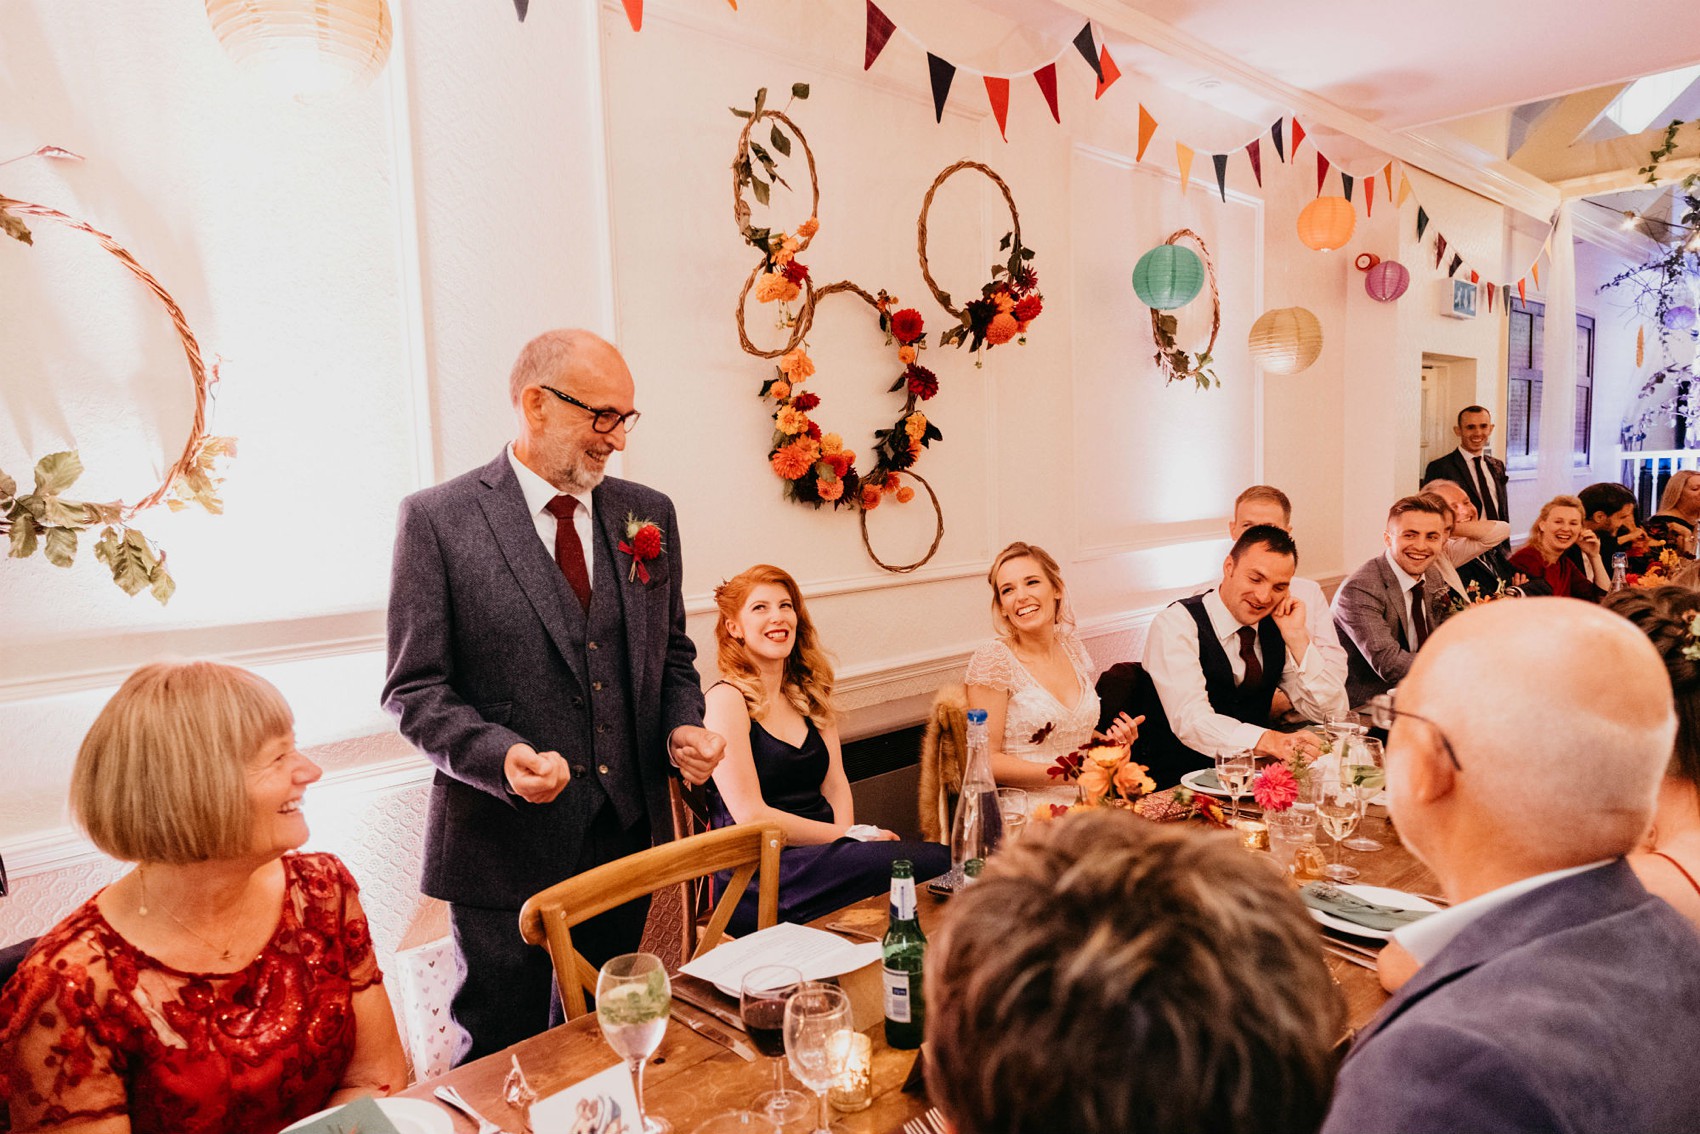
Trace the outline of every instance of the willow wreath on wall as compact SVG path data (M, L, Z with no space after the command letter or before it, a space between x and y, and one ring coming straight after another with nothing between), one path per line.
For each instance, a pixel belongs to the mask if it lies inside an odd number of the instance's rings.
M1183 239L1191 239L1198 247L1211 300L1211 319L1209 339L1203 349L1195 354L1179 346L1177 339L1178 320L1173 313L1149 307L1155 351L1154 359L1165 378L1165 386L1176 381L1193 380L1201 391L1221 384L1213 369L1213 350L1220 332L1221 308L1216 273L1212 257L1205 242L1191 229L1180 229L1170 234L1163 243L1172 245Z
M1043 302L1033 261L1034 251L1022 243L1019 214L1010 187L995 171L981 162L963 160L950 165L937 175L924 197L917 223L917 251L923 278L939 304L957 319L957 324L941 333L938 345L968 346L976 356L976 367L982 366L982 352L1013 340L1024 346L1028 327L1042 312ZM999 190L1010 212L1012 226L999 243L999 250L1008 253L1007 258L991 266L989 281L981 287L980 297L959 308L933 278L928 258L928 218L935 194L949 178L962 171L976 171L990 179Z
M31 246L34 239L23 217L40 218L92 237L157 297L168 313L184 349L195 394L192 425L183 450L156 487L134 503L78 501L65 496L85 470L78 450L49 453L33 465L34 488L24 493L15 479L0 469L0 535L9 539L9 558L29 558L38 550L51 565L68 568L73 565L83 534L100 529L92 548L95 558L107 566L116 585L132 596L146 588L160 604L170 600L176 585L166 566L166 553L151 542L133 522L136 515L163 502L172 512L196 505L215 515L221 513L219 462L236 454L235 439L206 434L205 415L208 390L217 380L217 365L209 367L178 303L113 237L57 210L0 195L0 232Z

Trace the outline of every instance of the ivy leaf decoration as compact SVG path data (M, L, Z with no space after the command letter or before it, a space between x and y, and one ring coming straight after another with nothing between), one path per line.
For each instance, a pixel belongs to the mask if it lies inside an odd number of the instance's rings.
M54 453L44 456L35 467L35 494L39 496L56 496L71 486L83 473L84 467L77 452L73 450Z
M764 206L769 204L771 188L769 184L757 178L752 178L750 183L753 194L758 202Z
M809 97L810 87L809 83L793 83L791 91L794 98L805 100Z
M776 122L770 133L770 141L775 151L784 156L790 156L792 147L790 139L783 132Z
M21 218L0 205L0 231L13 238L27 245L33 245L33 239L30 230Z
M128 594L134 596L144 588L149 589L155 599L164 605L174 593L175 584L164 564L163 558L157 555L143 534L135 529L126 529L121 537L113 527L107 527L95 547L95 556L110 567L115 583Z
M16 495L17 484L15 480L4 472L0 470L0 508L9 507Z
M77 535L75 529L64 527L52 527L47 530L43 550L44 556L48 562L57 567L68 568L72 566L77 547Z
M21 559L33 555L37 547L37 526L33 516L19 508L15 508L9 518L11 524L9 557Z

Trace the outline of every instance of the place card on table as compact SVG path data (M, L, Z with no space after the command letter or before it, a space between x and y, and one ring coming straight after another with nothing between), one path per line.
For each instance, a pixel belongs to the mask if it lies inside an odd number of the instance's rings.
M540 1131L571 1131L575 1134L641 1134L642 1126L631 1073L624 1064L615 1064L605 1070L534 1103L530 1112L532 1129Z
M288 1128L288 1134L400 1134L399 1130L382 1111L373 1097L364 1097Z
M792 923L780 923L740 939L722 944L683 966L680 971L713 984L721 991L735 998L739 996L743 979L751 970L764 965L787 965L799 970L805 979L822 980L851 972L881 960L881 946L877 942L853 943L826 931Z

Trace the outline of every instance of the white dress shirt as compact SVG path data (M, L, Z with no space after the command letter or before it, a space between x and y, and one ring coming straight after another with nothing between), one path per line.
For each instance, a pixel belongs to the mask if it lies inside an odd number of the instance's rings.
M1243 722L1216 712L1210 704L1200 654L1197 623L1183 604L1175 603L1162 610L1152 621L1144 648L1143 665L1156 687L1173 733L1182 744L1206 756L1254 748L1267 726L1261 723ZM1342 676L1331 672L1314 640L1301 659L1288 650L1279 685L1301 717L1320 723L1349 709ZM1213 589L1204 598L1202 604L1237 682L1245 677L1237 633L1242 628ZM1260 641L1255 651L1262 662Z
M1478 498L1485 504L1490 503L1495 510L1499 510L1499 499L1495 480L1486 460L1489 454L1485 446L1479 453L1471 454L1460 446L1454 450L1467 468L1479 494Z
M1478 557L1494 547L1501 545L1511 536L1509 522L1477 520L1458 523L1454 526L1453 535L1445 544L1445 557L1453 566L1460 566Z
M1412 628L1414 635L1415 621L1413 615L1412 592L1419 579L1413 577L1400 565L1395 557L1392 549L1388 548L1384 554L1401 588L1406 617L1405 625ZM1407 643L1407 649L1412 653L1416 652L1417 645L1414 641Z
M535 528L551 559L555 559L555 544L558 522L547 507L561 492L516 457L511 442L507 448L507 457L516 475ZM594 581L592 493L570 493L580 506L574 513L574 526L583 548L587 577Z
M1608 865L1615 860L1606 859L1590 863L1531 876L1498 888L1395 930L1391 936L1421 964L1426 964L1469 925L1491 911L1530 891L1567 877Z
M1302 602L1305 608L1306 627L1314 648L1322 655L1324 665L1344 683L1348 668L1347 654L1339 639L1329 603L1320 585L1314 581L1301 577L1295 577L1290 581L1289 596ZM1216 584L1210 583L1196 588L1193 595L1202 595L1215 589ZM1231 654L1237 658L1237 648Z

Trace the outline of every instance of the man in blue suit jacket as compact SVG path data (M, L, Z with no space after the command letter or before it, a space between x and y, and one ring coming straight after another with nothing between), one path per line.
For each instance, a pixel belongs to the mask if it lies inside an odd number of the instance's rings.
M633 378L616 348L586 331L552 331L525 346L509 379L518 424L516 440L490 464L407 498L401 506L388 619L389 669L382 700L405 736L436 765L428 815L422 891L448 902L461 978L450 1010L463 1031L456 1062L483 1056L545 1029L551 1021L551 970L548 954L521 941L517 911L531 895L585 869L642 850L671 832L667 778L675 769L693 784L709 778L724 741L702 728L703 698L685 623L676 515L667 496L603 473L636 421ZM574 944L593 964L638 947L647 910L642 900L575 927ZM637 562L635 524L659 528L660 554Z
M1657 653L1629 621L1592 605L1552 597L1474 606L1438 630L1392 698L1372 703L1377 724L1392 725L1386 757L1391 811L1405 844L1435 871L1452 906L1394 934L1421 967L1358 1037L1340 1072L1324 1134L1426 1132L1668 1132L1700 1130L1700 1095L1692 1084L1693 1054L1700 1049L1700 935L1666 903L1649 895L1623 860L1646 832L1676 730L1670 686Z

